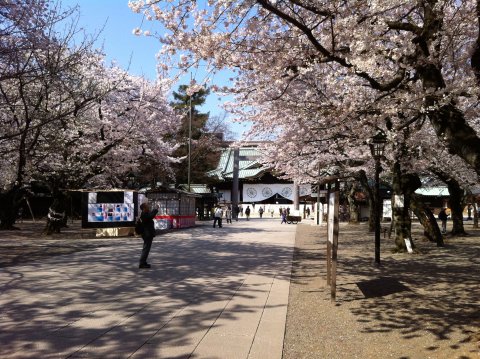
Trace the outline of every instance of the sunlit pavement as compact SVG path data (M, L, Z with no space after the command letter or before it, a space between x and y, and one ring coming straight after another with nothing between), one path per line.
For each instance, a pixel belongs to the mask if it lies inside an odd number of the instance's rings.
M255 219L226 224L221 228L211 228L211 221L195 228L166 234L156 237L149 258L152 269L138 269L138 260L141 249L141 239L113 239L110 245L74 253L42 258L38 260L0 269L0 357L7 358L195 358L281 358L287 309L291 264L296 225L280 225L280 219Z

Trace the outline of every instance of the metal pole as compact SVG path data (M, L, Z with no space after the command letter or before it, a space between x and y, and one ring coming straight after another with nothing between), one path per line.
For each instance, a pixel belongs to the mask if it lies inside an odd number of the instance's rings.
M299 211L299 186L297 180L294 181L293 190L294 188L293 195L293 200L294 210Z
M330 199L332 190L331 183L328 183L327 200L328 205L327 208L327 250L326 254L327 258L327 284L331 286L331 275L332 253L332 244L330 236L330 232L334 229L333 228L334 223L331 221L331 217L334 210Z
M321 206L320 199L320 182L317 186L317 193L316 214L316 225L320 225L321 224L321 220L320 215L321 215L320 206Z
M187 181L188 185L188 190L190 193L191 189L191 147L192 127L192 95L189 95L189 117L188 138L188 177ZM191 78L190 85L192 82L192 72L191 74Z
M36 223L35 221L34 214L33 212L30 204L28 198L25 198L27 205L29 209L30 213L32 217L33 222Z
M375 156L375 209L374 207L375 213L375 265L378 266L380 265L380 210L380 206L381 200L380 202L379 180L380 164L380 160L379 156Z
M339 228L339 199L340 183L337 179L334 186L335 195L334 206L333 210L334 210L333 236L333 240L331 252L331 267L332 265L331 272L331 300L335 302L336 296L336 283L337 261L338 244Z

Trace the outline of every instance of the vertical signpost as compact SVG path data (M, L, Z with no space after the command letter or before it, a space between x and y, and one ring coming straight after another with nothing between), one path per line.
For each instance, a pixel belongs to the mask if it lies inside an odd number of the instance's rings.
M320 184L318 184L317 189L317 198L316 207L315 220L316 225L321 225L321 220L320 205L321 207L320 198Z
M339 224L339 181L336 180L333 187L331 183L328 184L328 202L327 241L327 284L330 285L331 291L331 300L335 302L336 296L336 279L337 257L338 244Z

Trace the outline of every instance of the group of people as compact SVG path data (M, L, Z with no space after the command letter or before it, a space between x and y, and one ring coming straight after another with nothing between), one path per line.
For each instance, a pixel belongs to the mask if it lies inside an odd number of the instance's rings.
M148 256L150 251L155 234L154 219L158 212L158 208L151 209L147 202L140 205L141 213L137 223L139 223L141 228L141 236L144 241L139 263L139 268L150 268L151 266L147 261ZM218 204L214 209L214 215L213 228L217 226L222 229L222 221L224 217L228 223L232 223L232 218L235 214L235 219L238 220L238 216L240 213L245 214L247 221L250 219L251 210L248 204L245 210L239 206L232 208L230 205L226 206L225 210ZM447 229L447 222L449 215L447 212L447 208L442 208L438 215L438 219L440 219L442 228L441 227L442 233L446 233ZM281 224L287 223L287 217L290 213L290 208L284 208L280 207L279 211L281 219ZM260 218L262 218L265 209L261 206L258 211ZM273 211L270 212L273 218Z
M235 218L238 222L238 216L241 212L243 215L243 210L240 206L236 206L233 210L229 204L226 208L224 212L223 208L218 204L213 211L213 229L218 225L220 229L222 226L222 220L224 216L227 222L228 223L232 223L232 218L235 213ZM247 221L250 219L251 210L249 205L244 211Z
M220 229L222 226L222 219L225 218L227 223L231 223L233 216L238 222L238 217L245 215L246 220L249 221L251 215L255 208L255 204L252 204L252 209L248 204L244 211L243 206L237 206L233 208L229 205L225 207L218 205L213 209L213 228L219 227ZM279 210L280 218L282 219L282 223L286 223L287 218L290 214L290 207L280 207ZM259 218L263 218L263 216L266 210L264 206L260 206L257 211ZM269 208L269 212L273 218L274 216L274 207ZM310 210L308 210L308 215L310 214Z
M232 208L229 206L226 207L225 214L221 206L217 205L214 210L214 215L213 228L215 228L217 224L220 229L222 226L222 219L224 215L226 219L227 223L232 223Z
M245 215L246 220L249 221L252 213L255 209L255 205L253 203L251 209L249 204L244 210L241 205L232 208L229 204L224 210L219 204L213 210L213 216L214 220L213 225L214 229L217 225L220 229L222 226L222 218L226 218L227 223L231 223L232 217L238 220L238 216L242 217ZM264 206L260 206L257 211L260 219L262 218L266 210ZM282 212L285 212L288 216L290 211L288 207L284 209L280 206L280 216L282 216ZM270 212L272 218L274 215L274 211L271 207Z

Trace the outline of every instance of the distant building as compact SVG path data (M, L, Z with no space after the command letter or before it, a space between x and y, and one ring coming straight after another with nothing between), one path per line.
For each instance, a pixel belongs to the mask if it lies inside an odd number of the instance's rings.
M268 204L292 204L294 195L294 186L293 182L278 178L277 175L273 169L259 162L261 155L259 146L262 142L251 142L239 148L239 202L243 203ZM212 189L218 196L220 202L231 202L232 198L232 191L234 172L234 148L226 148L222 151L217 168L209 172L208 175L214 178L216 183ZM311 185L300 185L300 197L311 194Z

